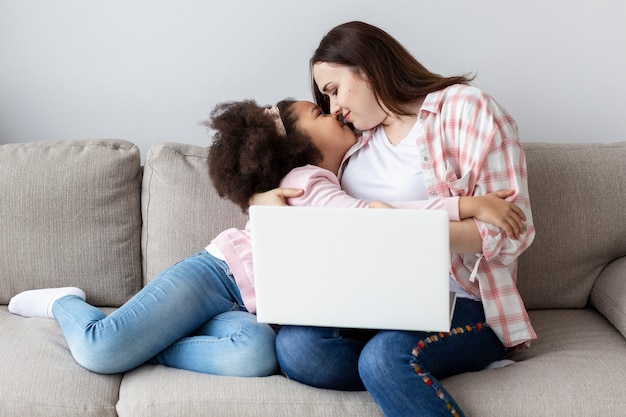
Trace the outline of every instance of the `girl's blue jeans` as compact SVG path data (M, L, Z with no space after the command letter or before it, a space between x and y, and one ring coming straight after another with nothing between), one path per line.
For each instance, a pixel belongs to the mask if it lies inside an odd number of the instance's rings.
M382 331L376 332L310 327L283 327L278 333L276 341L277 357L282 370L289 378L317 387L344 390L367 390L382 409L386 416L463 416L462 410L438 380L457 374L481 370L491 363L502 358L505 348L490 327L486 324L481 302L458 298L450 333L438 333L395 331Z
M108 316L99 309L74 296L62 297L54 303L52 311L61 328L73 356L80 365L94 372L106 374L125 372L147 362L210 374L240 376L267 376L277 371L277 364L274 345L275 333L269 325L257 323L256 317L245 310L240 294L226 263L205 252L201 251L165 270L122 306Z

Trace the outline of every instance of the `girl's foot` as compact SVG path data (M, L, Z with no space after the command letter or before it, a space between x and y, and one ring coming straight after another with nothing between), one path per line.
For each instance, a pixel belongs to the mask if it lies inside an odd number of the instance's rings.
M59 288L50 288L24 291L14 296L10 301L8 307L10 313L26 317L53 318L52 307L55 301L62 297L70 295L74 295L86 300L86 296L83 290L75 287L63 287Z

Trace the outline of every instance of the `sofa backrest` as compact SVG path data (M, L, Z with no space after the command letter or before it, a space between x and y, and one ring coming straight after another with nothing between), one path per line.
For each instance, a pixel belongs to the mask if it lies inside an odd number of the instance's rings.
M528 308L578 308L586 305L593 285L600 272L613 260L626 255L626 225L622 211L626 204L626 143L602 144L567 144L525 143L533 218L537 231L535 241L519 260L518 286ZM161 270L170 264L201 249L219 232L229 227L242 227L247 219L235 205L218 197L211 185L207 170L207 148L190 145L168 143L157 145L150 150L145 164L142 197L144 225L142 242L145 280L150 280Z
M148 282L169 265L206 247L217 234L230 227L243 227L247 219L239 207L218 196L213 187L208 172L208 148L176 143L162 143L152 147L147 154L144 169L142 196L142 208L143 222L142 245L144 280Z
M626 255L626 223L624 213L626 205L626 142L607 144L576 144L524 143L529 175L529 190L536 233L535 241L520 259L517 284L528 309L583 307L587 304L592 287L599 275L609 263Z
M243 227L247 218L237 206L217 196L208 176L206 147L173 143L156 144L147 154L142 184L139 149L134 145L121 139L0 145L0 304L6 304L11 296L22 290L51 286L72 285L84 288L91 303L102 306L118 306L167 266L203 248L221 231L230 227ZM612 261L626 256L626 225L622 211L626 204L626 146L626 142L609 144L567 144L525 143L533 217L537 232L534 243L520 258L518 285L528 309L585 307L596 278Z
M140 244L141 224L140 201L141 171L140 151L132 143L120 140L67 141L0 145L0 304L7 304L10 297L21 291L36 288L60 286L78 286L87 292L88 301L99 306L119 306L140 289L141 281L141 261Z

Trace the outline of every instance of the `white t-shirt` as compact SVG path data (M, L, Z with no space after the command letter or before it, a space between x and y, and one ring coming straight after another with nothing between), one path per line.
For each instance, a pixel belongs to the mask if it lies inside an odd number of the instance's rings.
M366 146L350 157L342 176L341 183L342 188L351 196L368 201L378 200L383 201L407 201L426 200L428 196L422 170L419 162L419 153L415 139L423 128L421 124L417 121L407 136L397 145L392 145L388 139L382 127L376 129L372 137Z

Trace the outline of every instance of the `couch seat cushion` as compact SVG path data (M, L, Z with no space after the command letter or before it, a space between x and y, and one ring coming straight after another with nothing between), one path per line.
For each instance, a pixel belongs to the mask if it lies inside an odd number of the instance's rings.
M530 311L530 317L539 336L529 349L515 352L511 357L516 363L504 368L460 375L444 380L444 384L468 416L548 416L559 415L573 417L604 416L623 416L626 403L625 391L626 383L626 341L612 325L596 311L590 308L584 309Z
M623 416L624 388L626 384L626 341L611 324L593 309L577 310L551 310L530 312L539 336L530 349L514 353L511 357L516 363L503 368L459 375L442 381L468 416L486 417L560 415L587 417L591 415ZM230 378L205 375L158 366L146 365L125 375L121 386L118 412L120 416L185 416L190 415L221 416L382 416L381 412L368 394L331 391L308 387L280 376L265 378Z
M2 374L0 381L0 416L5 417L44 417L100 417L116 415L115 407L118 397L121 375L99 375L88 371L78 365L73 359L56 321L48 319L26 318L10 314L5 306L0 306L0 326L2 333L0 340L0 367Z
M371 397L366 392L347 392L326 390L314 388L292 381L278 375L264 378L246 378L215 376L173 369L158 365L146 365L126 374L123 378L117 410L120 417L185 417L195 415L222 417L268 416L279 417L307 416L311 417L334 416L349 417L370 416L382 417L382 413Z

